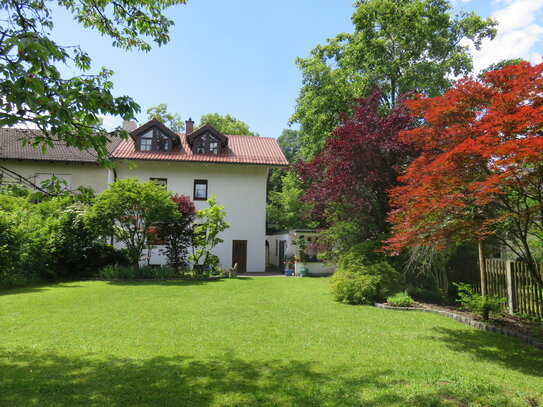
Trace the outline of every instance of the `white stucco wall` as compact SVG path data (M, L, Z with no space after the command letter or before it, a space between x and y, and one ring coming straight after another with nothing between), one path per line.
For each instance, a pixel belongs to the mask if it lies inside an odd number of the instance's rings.
M285 241L285 255L291 253L293 248L291 238L290 240L288 231L283 233L278 233L266 236L266 238L269 244L270 250L269 260L270 264L275 266L279 268L279 269L283 269L283 265L281 263L283 259L278 258L280 253L279 246L279 241Z
M25 161L13 160L0 160L0 164L35 183L35 174L44 174L69 175L70 182L69 189L75 189L81 186L92 188L97 194L106 189L108 185L108 170L94 163L72 163L24 160Z
M132 169L126 162L116 162L116 169L117 178L136 178L141 181L147 181L151 178L166 178L168 191L193 197L194 180L208 180L208 198L213 194L217 196L217 203L224 206L227 214L226 221L232 225L219 236L225 241L216 247L214 252L221 260L221 267L226 268L232 267L232 240L247 240L247 272L265 272L265 222L266 200L267 167L261 166L226 164L171 162L143 161L132 161L136 166ZM151 264L162 264L166 261L155 248L151 260ZM208 205L206 201L195 201L196 209L202 209Z

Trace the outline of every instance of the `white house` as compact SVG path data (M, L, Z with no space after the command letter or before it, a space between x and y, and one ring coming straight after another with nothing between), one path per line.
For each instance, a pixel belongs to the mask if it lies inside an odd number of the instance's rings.
M21 147L20 139L32 137L26 131L13 129L0 129L0 178L10 176L12 171L34 182L54 175L67 181L70 190L81 186L92 187L98 194L116 179L135 178L141 181L152 180L167 187L170 192L191 196L197 209L205 208L209 196L216 195L218 204L223 205L227 214L226 219L232 226L220 235L224 242L215 248L214 253L220 258L222 267L228 268L237 262L239 271L265 272L266 216L266 187L269 168L289 165L274 138L223 135L211 126L207 124L197 129L193 129L194 121L186 121L186 133L174 133L158 120L154 119L130 131L130 138L122 141L116 139L109 145L110 158L115 164L111 170L98 166L91 153L67 147L61 143L45 153L30 147ZM166 261L155 248L150 259L150 264L162 264Z

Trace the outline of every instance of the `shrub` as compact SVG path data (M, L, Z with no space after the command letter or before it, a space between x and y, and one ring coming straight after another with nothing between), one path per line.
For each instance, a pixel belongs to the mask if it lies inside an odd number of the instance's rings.
M0 287L7 288L29 284L37 280L37 276L33 273L25 270L20 267L24 253L23 248L25 239L25 235L20 226L21 222L16 212L7 213L9 212L0 211Z
M377 299L383 299L388 295L398 290L400 278L399 273L386 261L387 257L385 254L374 252L378 246L376 241L370 241L356 245L340 259L336 273L332 276L330 292L336 300L352 304L357 304L370 303Z
M377 294L378 277L366 274L360 274L344 272L334 273L330 288L331 295L338 301L350 304L366 304L371 303Z
M94 272L108 266L128 266L130 263L124 249L117 249L111 245L107 244L95 244L89 249L88 255L87 272Z
M180 216L176 218L172 218L160 224L158 230L158 236L164 241L164 248L160 251L166 255L169 265L178 270L189 265L186 260L188 249L191 245L193 237L193 225L196 215L196 210L193 202L188 196L175 194L172 198L177 207Z
M138 268L131 266L107 266L100 270L98 274L99 278L110 279L130 280L137 279L164 279L181 277L182 273L170 267L160 267L146 266Z
M50 197L38 203L31 203L28 197L20 197L0 194L0 286L6 287L19 286L45 279L64 277L98 268L113 262L121 262L122 254L98 241L96 232L86 226L83 220L83 213L88 209L88 205L77 201L77 197L72 196Z
M503 308L503 304L507 301L506 299L498 296L492 296L488 295L483 297L479 294L474 292L472 288L468 285L463 283L453 283L458 289L459 302L461 303L464 308L470 311L479 313L485 321L489 319L490 313L500 314Z
M441 304L445 303L445 295L441 289L431 289L416 287L407 287L407 294L412 297L415 301L426 302L436 304Z
M351 247L340 259L338 265L338 269L349 269L361 265L369 265L388 260L388 256L385 254L378 251L382 245L380 241L376 240L367 240Z
M401 292L399 293L398 293L393 296L387 297L387 301L390 305L398 307L411 307L414 301L407 293L408 292Z

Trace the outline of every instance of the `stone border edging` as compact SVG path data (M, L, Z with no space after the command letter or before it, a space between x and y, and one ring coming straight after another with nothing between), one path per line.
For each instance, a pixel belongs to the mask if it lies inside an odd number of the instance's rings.
M543 351L543 342L540 341L528 335L526 335L507 329L487 324L483 322L477 321L467 317L450 312L430 309L410 307L397 307L375 302L374 306L381 309L407 311L418 311L434 313L450 318L454 319L459 322L480 330L491 332L518 339L523 342L536 348L539 350Z

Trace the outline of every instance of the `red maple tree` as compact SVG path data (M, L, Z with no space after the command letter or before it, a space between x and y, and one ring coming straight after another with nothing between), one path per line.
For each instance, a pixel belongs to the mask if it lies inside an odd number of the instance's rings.
M383 112L380 106L381 92L375 88L367 98L356 99L352 117L346 117L327 140L324 150L316 155L311 161L298 164L296 169L306 190L303 199L311 203L309 217L320 222L321 227L326 228L335 222L354 222L360 226L358 240L373 238L387 232L389 227L386 221L387 212L389 211L387 190L397 183L397 176L414 155L414 149L398 140L399 131L412 127L412 119L406 107L400 102L388 112Z
M157 229L158 233L158 238L162 240L165 248L161 250L166 256L170 265L176 270L180 269L187 266L186 256L188 247L192 245L193 231L193 226L196 216L196 210L193 202L190 197L184 195L174 194L171 198L176 205L181 216L177 219L173 219L160 225Z
M422 154L411 163L400 178L401 184L390 191L392 211L388 219L393 225L393 236L388 241L388 247L395 251L405 247L429 245L440 247L453 240L475 240L479 242L480 260L483 260L483 242L491 236L510 248L517 256L528 263L533 278L543 286L543 282L535 263L532 239L543 241L543 64L532 66L526 62L486 73L478 78L463 78L441 97L427 98L420 96L406 103L412 113L422 119L420 126L400 133L400 140L413 144ZM485 290L484 261L481 261L481 279L483 294Z

